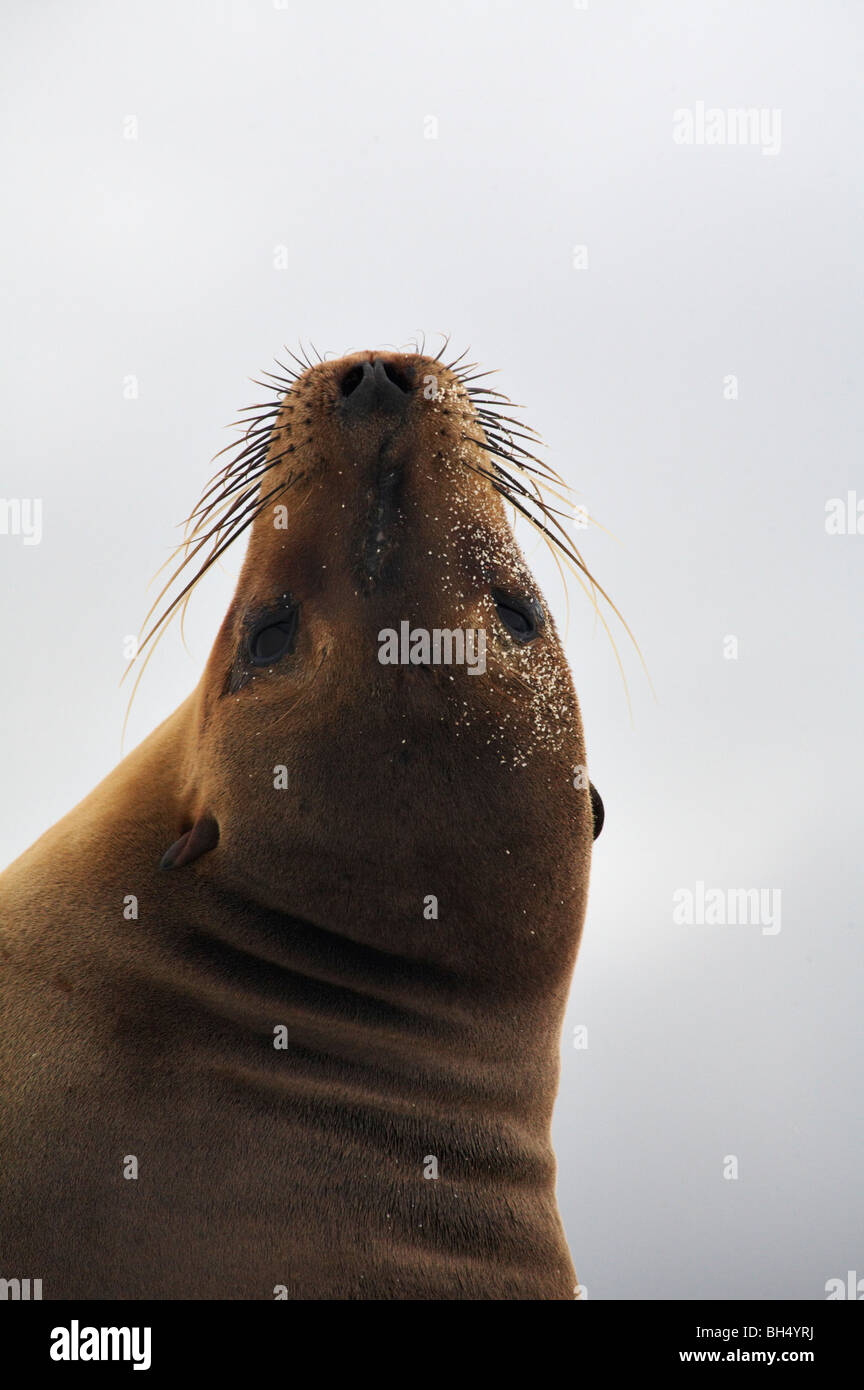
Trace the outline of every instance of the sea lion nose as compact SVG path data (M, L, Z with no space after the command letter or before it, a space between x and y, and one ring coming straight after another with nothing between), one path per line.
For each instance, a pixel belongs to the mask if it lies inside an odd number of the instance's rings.
M406 372L387 358L377 357L350 368L344 375L340 383L341 403L344 414L349 418L362 419L377 410L393 414L402 414L406 408L412 392L413 384Z

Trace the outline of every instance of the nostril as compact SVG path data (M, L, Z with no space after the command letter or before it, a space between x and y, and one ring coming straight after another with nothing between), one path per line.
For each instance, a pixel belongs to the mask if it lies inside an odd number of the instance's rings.
M408 394L413 388L413 383L406 373L401 371L390 363L384 362L382 364L384 372L388 380L401 391Z
M341 384L341 393L344 398L349 397L355 391L362 381L364 376L364 370L362 366L355 366L350 369L343 378Z
M371 357L347 368L339 381L340 404L347 419L362 420L376 413L402 415L407 408L413 392L413 380L411 374L380 358Z

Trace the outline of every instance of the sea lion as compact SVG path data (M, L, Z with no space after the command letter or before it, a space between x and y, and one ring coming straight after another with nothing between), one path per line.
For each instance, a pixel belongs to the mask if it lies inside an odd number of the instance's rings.
M41 1278L44 1299L573 1299L576 1281L557 1208L549 1122L558 1082L560 1029L585 911L593 833L603 813L587 782L580 712L554 622L513 537L503 499L527 511L529 454L500 413L501 403L463 368L420 353L367 352L315 363L276 383L276 403L252 416L241 454L221 471L194 517L191 547L208 540L212 556L246 528L250 541L237 588L196 691L91 793L0 877L0 1277ZM382 635L406 622L431 630L485 633L486 671L454 663L381 661Z

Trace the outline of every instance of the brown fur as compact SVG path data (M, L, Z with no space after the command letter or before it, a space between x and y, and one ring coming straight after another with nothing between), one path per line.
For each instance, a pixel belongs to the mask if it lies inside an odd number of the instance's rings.
M0 877L0 1276L42 1278L45 1298L272 1298L278 1285L300 1299L572 1299L576 1281L557 1211L549 1127L558 1078L561 1023L584 914L593 828L588 791L573 784L585 756L577 702L551 618L531 645L518 647L495 614L489 590L537 594L495 490L465 464L486 462L479 448L459 442L471 408L460 382L431 358L365 353L312 368L290 390L272 449L294 448L277 466L299 476L285 496L289 529L275 529L270 506L256 520L236 593L196 692L79 805ZM425 628L486 628L487 674L470 676L464 667L381 666L377 633L406 619ZM404 419L378 411L348 425L339 410L339 384L349 367L377 357L446 388L443 401L413 391ZM241 656L249 619L286 592L301 605L295 652L252 674ZM381 478L396 471L402 479L377 567L366 564L380 524ZM163 853L203 820L194 861L160 870ZM424 898L437 895L440 919L424 920ZM138 1180L123 1178L124 1156L138 1157ZM124 920L123 901L136 895L140 919ZM287 1027L288 1049L273 1048L276 1026ZM275 766L287 767L288 788L274 789ZM423 1177L428 1155L438 1158L438 1180Z

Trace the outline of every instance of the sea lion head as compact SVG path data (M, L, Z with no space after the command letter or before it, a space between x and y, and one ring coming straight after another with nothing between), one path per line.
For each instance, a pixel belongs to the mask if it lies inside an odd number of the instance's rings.
M249 545L235 593L198 688L176 830L183 832L165 856L164 867L195 866L251 900L337 929L350 938L409 953L431 948L417 945L430 897L439 915L436 951L466 955L478 966L534 937L536 954L572 963L582 919L592 838L603 809L588 783L579 707L555 622L511 531L504 499L527 511L533 484L550 476L525 449L495 394L475 385L468 370L419 353L365 351L307 367L249 427L244 452L219 474L198 515L198 535L213 534L216 546L248 527Z

